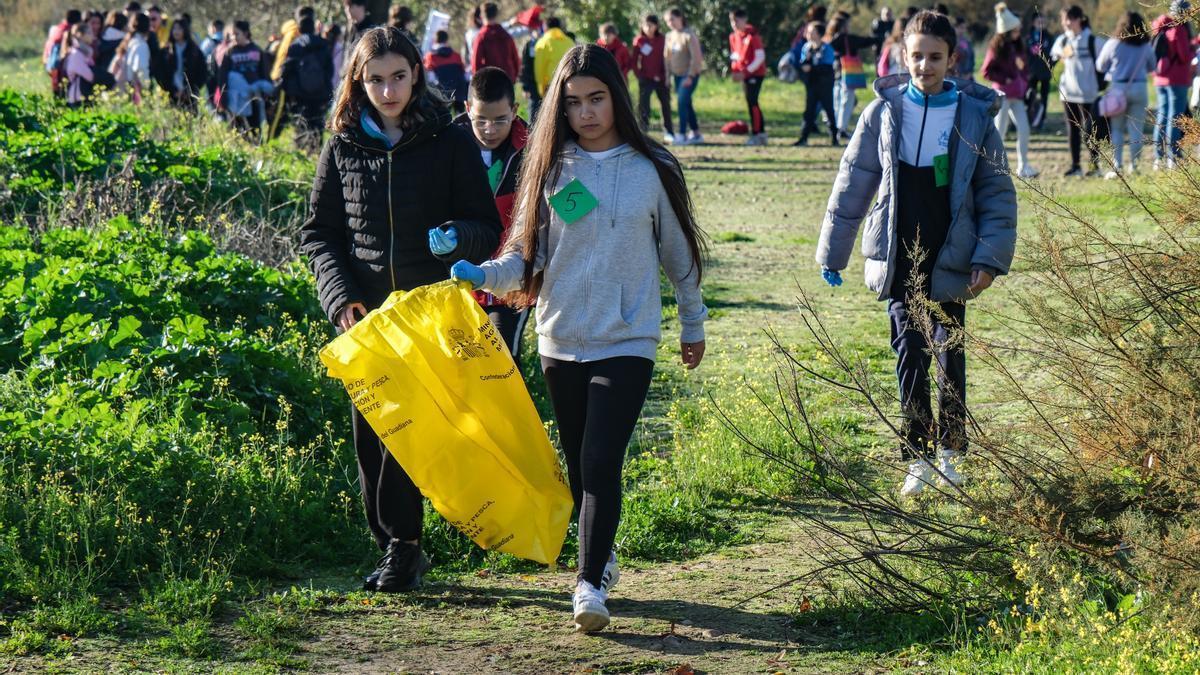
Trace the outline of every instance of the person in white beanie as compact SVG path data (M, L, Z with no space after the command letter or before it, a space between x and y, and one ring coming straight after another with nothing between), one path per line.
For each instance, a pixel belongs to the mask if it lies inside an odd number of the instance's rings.
M1004 3L995 4L996 18L996 34L990 42L982 67L982 76L1001 94L999 111L993 120L1001 139L1005 137L1010 118L1015 125L1017 130L1017 175L1023 178L1034 178L1040 173L1028 163L1030 129L1025 103L1025 97L1029 84L1029 56L1021 35L1021 21Z

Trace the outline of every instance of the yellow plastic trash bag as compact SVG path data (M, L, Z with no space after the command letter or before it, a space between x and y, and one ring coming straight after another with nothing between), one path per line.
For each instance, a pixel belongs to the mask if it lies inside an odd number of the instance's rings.
M448 281L392 294L383 305L322 349L320 356L331 377L341 380L356 406L386 446L438 512L480 546L551 565L561 550L572 508L572 498L561 473L559 462L512 356L479 305L461 285Z

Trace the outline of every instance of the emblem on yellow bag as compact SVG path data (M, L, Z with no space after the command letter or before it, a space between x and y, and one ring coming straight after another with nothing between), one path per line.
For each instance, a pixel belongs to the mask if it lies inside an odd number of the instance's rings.
M489 357L490 355L484 346L478 340L468 336L463 330L457 328L453 328L448 331L449 338L453 341L453 347L456 354L465 361L478 357Z

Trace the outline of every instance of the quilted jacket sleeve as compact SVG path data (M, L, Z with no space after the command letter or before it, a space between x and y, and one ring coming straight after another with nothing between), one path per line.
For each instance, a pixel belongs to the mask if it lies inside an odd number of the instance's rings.
M860 224L868 212L880 183L883 171L879 153L878 129L883 107L882 100L875 100L868 106L860 117L853 136L846 149L830 196L817 247L816 261L820 266L833 270L842 270L847 266Z
M335 158L337 139L332 137L326 144L317 163L314 183L310 199L310 214L301 227L300 238L301 252L308 257L316 280L320 303L330 321L336 323L337 314L349 303L363 301L364 297L358 288L349 266L349 248L345 206L341 177Z

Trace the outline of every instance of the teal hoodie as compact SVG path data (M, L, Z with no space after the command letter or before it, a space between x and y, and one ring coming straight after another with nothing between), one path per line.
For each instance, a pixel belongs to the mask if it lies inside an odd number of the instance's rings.
M534 260L534 269L545 273L537 304L536 321L540 354L554 359L585 362L627 355L654 360L661 337L662 312L659 265L674 285L683 343L704 341L704 324L707 314L687 241L652 161L627 145L601 160L594 159L573 142L568 142L561 155L561 171L556 181L547 182L539 224L539 247ZM486 277L482 287L498 295L520 289L526 267L520 251L512 251L482 265ZM546 200L577 178L599 203L585 215L568 226ZM513 236L519 241L522 232L515 228Z

